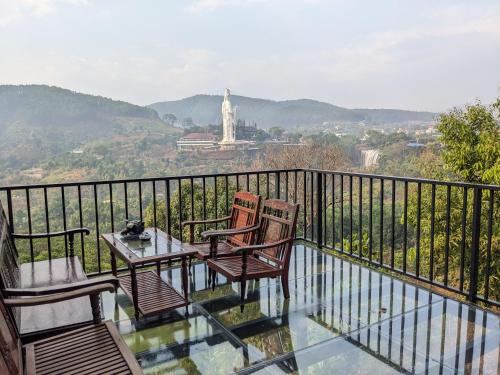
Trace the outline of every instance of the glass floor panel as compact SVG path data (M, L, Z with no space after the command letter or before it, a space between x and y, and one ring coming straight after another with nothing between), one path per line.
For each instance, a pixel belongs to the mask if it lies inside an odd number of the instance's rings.
M290 299L284 299L279 279L265 279L249 282L243 312L240 307L239 283L229 283L219 274L216 288L212 291L208 286L208 269L203 262L194 262L189 279L191 305L187 308L135 320L132 303L122 291L103 294L101 301L103 316L114 321L126 343L135 354L146 374L227 374L232 373L289 374L392 374L396 373L427 374L497 374L499 370L500 320L498 315L440 295L360 265L325 253L311 246L299 242L295 244L290 266ZM181 289L181 275L178 267L162 271L162 277Z

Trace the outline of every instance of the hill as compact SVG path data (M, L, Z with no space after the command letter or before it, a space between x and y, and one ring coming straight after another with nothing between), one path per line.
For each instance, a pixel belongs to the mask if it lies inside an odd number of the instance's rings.
M167 135L178 131L160 120L157 113L152 109L98 96L83 94L60 88L42 85L0 85L0 146L2 150L0 164L2 168L29 166L35 161L80 148L90 143L114 139L112 137L131 138L132 133L153 133L157 135Z
M432 121L436 114L429 112L423 112L388 109L349 109L336 106L331 104L308 99L276 101L231 95L232 105L237 106L237 117L249 121L255 121L260 127L267 128L274 126L279 126L290 129L300 127L319 125L325 122L348 122L357 123L362 121L368 124L401 123L416 122L427 122ZM170 113L175 115L180 121L184 118L191 117L195 123L200 125L215 124L221 122L220 109L223 97L216 95L197 95L180 100L160 102L149 105L149 107L157 111L160 116Z

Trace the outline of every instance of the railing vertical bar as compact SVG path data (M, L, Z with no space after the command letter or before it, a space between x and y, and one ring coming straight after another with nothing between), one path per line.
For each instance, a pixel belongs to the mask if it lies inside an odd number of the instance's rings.
M490 190L489 193L488 223L487 232L487 243L486 254L485 277L485 290L484 294L485 300L489 300L489 289L491 261L492 239L493 212L494 206L494 190Z
M306 199L307 189L307 175L305 169L303 172L303 223L303 235L304 239L307 239L307 203Z
M275 194L274 194L276 199L280 199L281 195L281 176L280 172L275 172Z
M479 266L480 237L481 229L481 220L482 198L482 188L475 186L473 200L474 198L472 229L472 240L470 254L470 264L469 287L468 300L475 303L477 297Z
M11 230L14 234L15 230L14 220L13 217L14 217L13 212L14 211L13 206L12 197L12 193L11 189L8 189L7 192L7 196L8 214L8 218Z
M156 181L152 181L152 192L153 198L152 196L153 202L153 225L156 229L157 225L157 209L156 190Z
M297 203L297 198L298 178L298 173L296 169L294 172L294 188L293 199L294 203Z
M362 181L363 181L362 177L359 177L358 186L358 257L361 258L363 257L363 228L362 221L363 223L362 214L363 214L362 209L363 204L362 201L362 190L363 192Z
M218 218L218 189L217 180L217 176L215 176L214 179L214 217L215 219ZM217 230L218 224L218 223L215 223L215 227Z
M250 192L250 181L249 176L250 176L247 172L246 177L246 191Z
M110 212L111 228L111 232L115 233L114 232L115 230L114 227L114 211L113 196L113 192L112 183L109 183L108 185L110 201Z
M61 200L62 206L63 226L63 230L66 231L67 229L66 209L65 189L64 186L61 186ZM65 249L65 257L68 257L68 242L66 234L64 237Z
M240 177L237 173L236 178L236 191L239 191L240 190L239 183L239 177Z
M143 210L142 193L142 183L140 180L138 183L138 188L139 206L139 212L140 220L143 221Z
M344 177L341 173L340 178L340 229L340 248L341 252L344 252Z
M125 210L125 217L128 221L129 217L129 213L128 200L128 189L127 182L124 182L124 192Z
M312 171L310 174L311 178L310 179L311 199L310 204L311 202L310 209L310 213L311 233L311 241L315 242L314 241L315 235L314 229L315 231L314 220L314 190L314 174Z
M43 189L44 198L44 202L46 227L46 232L49 233L50 231L49 211L48 206L47 188L45 186ZM50 261L52 259L51 248L51 241L50 237L47 238L48 252L48 257ZM10 227L14 228L14 226L12 222Z
M461 222L461 246L460 269L460 277L459 288L462 292L464 288L464 270L466 241L467 207L467 200L468 190L465 186L463 189L463 194Z
M327 245L327 174L323 174L322 183L323 181L323 190L322 188L323 196L323 201L322 199L323 205L323 244Z
M179 235L179 239L182 243L183 239L182 220L183 214L182 190L182 181L179 177L177 180L178 182L178 211L179 215L178 216Z
M225 175L225 215L227 216L229 212L229 191L228 175ZM246 178L248 182L248 174ZM247 190L248 191L249 191L248 187Z
M395 258L395 239L396 235L395 226L395 217L396 195L396 181L392 179L391 194L391 269L394 270Z
M445 240L445 255L444 276L444 285L447 286L448 284L448 275L449 261L450 239L450 231L451 209L451 187L449 184L447 187L447 191L446 214L446 226L445 231L446 235Z
M288 203L289 197L289 174L287 170L285 173L285 201L287 201Z
M172 233L171 220L171 198L170 179L166 179L165 182L165 188L166 194L165 192L166 198L165 196L166 211L165 209L166 216L166 220L167 234L171 235Z
M190 179L190 200L191 212L190 219L193 220L194 220L195 216L194 195L194 179L192 176ZM226 185L227 183L227 178L226 180Z
M266 199L269 199L270 195L270 176L268 171L266 174Z
M334 250L336 246L336 242L335 217L335 207L336 209L335 203L336 205L335 198L335 174L331 173L332 181L332 246Z
M380 180L380 194L379 211L380 209L379 215L380 213L379 223L380 227L379 228L379 265L383 266L383 255L384 235L383 237L384 231L384 180L382 177Z
M321 248L323 244L323 236L322 238L323 233L322 220L323 214L322 209L323 211L323 190L322 192L323 185L322 178L323 176L321 172L318 172L316 177L317 179L316 183L317 209L317 220L316 231L317 245Z
M418 182L417 187L417 207L416 226L417 224L416 233L416 246L415 269L415 274L418 279L420 275L420 250L421 228L421 201L422 191L421 184L422 183Z
M206 220L207 215L206 208L207 210L206 203L206 179L204 176L202 179L202 186L203 194L202 198L203 204L203 220ZM207 229L206 224L203 224L205 230Z
M403 207L404 212L403 213L403 261L403 273L406 273L407 263L407 249L408 227L408 181L404 181L404 192L403 201L404 209Z
M82 202L81 191L81 187L79 184L77 187L78 197L79 217L79 223L80 227L83 227L83 221ZM82 262L82 266L84 271L86 270L85 263L86 263L85 258L85 248L84 237L83 233L80 233L81 252Z
M28 219L28 233L32 235L32 223L31 212L30 193L30 189L26 187L25 191ZM30 247L30 258L31 262L34 262L34 257L33 240L31 237L29 241Z
M431 188L431 209L430 216L431 214L430 221L430 254L429 273L429 277L431 283L434 279L434 242L435 220L435 212L436 190L436 185L432 183Z
M257 195L260 195L260 173L257 173L257 179L256 183Z
M349 177L349 254L352 255L353 253L353 178L351 174Z
M100 275L101 271L101 259L99 233L99 217L98 208L97 189L97 185L93 183L94 201L95 217L96 239L97 260L98 264L98 272Z
M370 263L372 261L373 251L373 178L370 177L369 180L369 224L368 222L369 230L369 259Z

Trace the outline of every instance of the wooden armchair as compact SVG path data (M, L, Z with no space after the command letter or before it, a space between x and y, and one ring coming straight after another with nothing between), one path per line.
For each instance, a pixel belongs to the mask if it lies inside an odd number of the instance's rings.
M61 332L69 328L81 325L100 322L101 318L99 298L104 286L112 285L118 288L118 279L113 276L106 276L90 279L85 274L78 258L74 253L74 235L78 233L89 234L89 230L85 228L72 229L64 231L44 234L11 234L5 213L0 202L0 290L2 295L11 301L7 305L16 323L20 337L26 342L41 337ZM17 250L13 238L20 238L24 239L54 237L67 235L69 247L69 257L20 264Z
M9 312L7 307L23 306L25 299L4 299L0 294L0 374L24 375L51 374L144 374L134 356L127 346L114 325L109 321L69 331L59 335L33 342L22 347L16 325ZM57 300L66 298L64 292L57 295L29 298L31 303L51 303ZM109 283L88 287L96 291L114 291L115 285ZM82 289L78 291L68 292L77 295L86 295Z
M247 228L243 230L233 230L230 234L256 233L256 240L254 245L248 245L232 248L232 256L226 256L220 259L217 254L207 260L207 265L212 271L212 288L215 288L215 276L217 272L223 274L230 282L241 282L241 306L242 312L247 280L280 276L285 298L289 298L288 277L290 258L295 232L299 205L274 199L268 199L264 203L258 228ZM207 231L201 235L206 238L214 238L219 235L220 231Z
M261 201L261 197L244 191L239 191L235 193L230 215L221 218L208 220L187 221L182 223L183 227L189 224L189 247L197 250L196 258L204 261L215 254L219 257L234 255L231 251L234 247L249 245L253 243L254 237L254 232L244 232L238 233L231 231L234 229L243 229L255 227L258 224ZM204 239L208 242L194 242L195 226L220 222L228 222L228 229L216 231L213 235L208 232ZM223 241L220 237L224 237Z

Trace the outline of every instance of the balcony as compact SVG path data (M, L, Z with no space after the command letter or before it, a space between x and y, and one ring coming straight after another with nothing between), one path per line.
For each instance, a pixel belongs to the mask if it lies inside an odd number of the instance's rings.
M140 218L182 240L188 237L179 227L183 220L220 217L227 213L234 190L248 190L265 196L295 201L301 204L297 236L290 265L290 299L284 300L279 282L272 278L250 283L244 310L240 311L238 284L229 284L219 274L214 292L208 286L208 273L205 263L195 263L189 281L191 303L187 318L182 310L135 320L132 302L122 291L102 294L101 308L104 318L112 320L146 373L252 373L265 374L288 373L337 373L496 374L499 368L500 320L496 312L499 306L499 187L328 171L294 169L193 176L178 176L149 179L0 187L0 197L15 233L28 233L84 226L92 230L91 236L77 238L76 251L88 275L110 273L109 252L100 238L101 234L120 230L125 218ZM63 240L17 240L16 245L23 262L67 256L68 244ZM175 264L162 270L162 277L180 289L181 271Z

